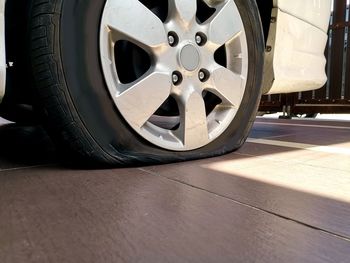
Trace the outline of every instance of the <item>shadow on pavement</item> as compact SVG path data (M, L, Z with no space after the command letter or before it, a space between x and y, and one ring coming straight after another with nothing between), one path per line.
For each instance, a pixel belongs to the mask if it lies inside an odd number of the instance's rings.
M40 126L24 126L16 124L6 124L0 126L0 169L13 168L19 167L25 165L37 165L51 163L55 162L57 158L56 157L55 147L46 133Z

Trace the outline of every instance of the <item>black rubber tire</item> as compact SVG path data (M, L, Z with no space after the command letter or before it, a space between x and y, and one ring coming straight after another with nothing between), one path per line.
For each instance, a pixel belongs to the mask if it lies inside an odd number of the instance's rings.
M254 121L260 99L263 66L264 48L263 32L258 11L255 0L235 0L243 19L248 39L249 59L249 73L246 90L241 107L230 127L216 140L203 148L186 152L177 152L164 150L149 143L134 132L126 123L120 115L111 98L105 83L100 63L99 48L99 27L105 0L33 0L31 27L31 60L36 89L38 93L46 128L59 146L82 160L86 160L90 163L117 165L134 165L175 162L218 156L238 149L246 139Z

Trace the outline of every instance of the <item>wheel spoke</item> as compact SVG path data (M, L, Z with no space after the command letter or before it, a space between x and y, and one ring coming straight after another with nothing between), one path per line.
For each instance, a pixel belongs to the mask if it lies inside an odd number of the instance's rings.
M116 99L117 101L118 107L125 119L135 128L141 128L151 117L167 99L170 93L171 85L171 76L167 73L154 72L149 75L141 80L133 84L127 86L125 91L118 95Z
M162 21L149 9L137 0L127 0L123 1L115 0L109 0L106 6L103 21L104 23L111 31L112 38L115 43L118 40L128 40L140 45L153 48L167 43L166 33Z
M223 102L225 104L238 108L241 103L244 94L245 88L244 82L244 78L240 75L231 71L228 69L220 66L215 70L213 71L212 76L213 87L208 89L213 93L219 97Z
M230 1L225 1L217 6L217 10L211 19L210 18L206 24L208 28L208 40L214 45L220 47L232 39L245 29L244 27L238 10L233 0L228 0Z
M187 24L189 24L195 20L197 9L197 1L195 0L169 0L169 8L170 16L172 17L176 16L180 18L181 18L181 20Z
M192 90L184 93L181 97L180 109L181 119L181 124L180 129L185 147L192 148L194 147L197 148L206 144L209 138L206 111L205 104L202 95L196 91Z

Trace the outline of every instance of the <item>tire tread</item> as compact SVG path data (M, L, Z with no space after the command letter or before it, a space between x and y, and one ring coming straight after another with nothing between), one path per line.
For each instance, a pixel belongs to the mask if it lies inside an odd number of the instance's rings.
M59 37L60 12L63 4L63 0L33 0L32 4L30 30L31 34L30 43L30 48L32 71L35 89L40 103L39 108L43 119L44 125L47 129L50 135L65 155L73 158L78 161L91 164L103 164L116 165L125 164L125 160L118 160L105 152L93 139L85 128L76 111L72 101L65 81L61 58L59 45L55 39Z

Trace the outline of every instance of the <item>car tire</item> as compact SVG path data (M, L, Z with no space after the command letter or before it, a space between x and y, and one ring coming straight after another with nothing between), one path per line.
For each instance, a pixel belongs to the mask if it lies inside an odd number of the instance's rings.
M227 54L232 56L235 45L228 47L224 42L226 65L233 64L234 69L238 64L241 71L246 73L242 95L234 109L221 104L226 97L219 98L221 102L216 102L213 115L219 115L221 109L225 126L221 127L220 120L212 131L208 128L208 139L198 140L195 132L197 123L196 116L205 119L204 115L191 104L192 108L187 111L187 100L181 105L178 114L166 109L174 106L167 99L167 105L157 111L168 111L161 116L169 125L169 119L175 119L179 114L178 127L159 127L157 122L148 123L146 127L137 128L133 114L138 110L138 117L149 111L148 100L140 101L140 97L149 98L149 103L154 103L153 98L164 91L159 87L167 82L171 88L171 94L185 92L175 88L177 83L182 81L190 86L199 69L192 68L187 81L187 75L181 75L183 68L164 71L159 79L159 84L156 77L143 93L152 92L152 88L159 93L147 96L137 93L134 101L129 98L119 103L114 96L114 87L118 93L119 86L113 87L102 52L104 40L102 35L101 22L111 12L109 4L119 10L120 20L116 17L111 18L118 27L122 19L130 19L120 10L127 10L129 4L133 3L137 8L141 7L137 1L111 0L106 5L106 0L33 0L30 26L31 36L30 40L31 64L40 109L44 124L59 149L73 156L75 160L82 160L85 164L122 165L138 165L177 162L217 156L231 152L242 146L246 139L254 121L260 100L264 58L264 41L258 9L254 0L229 0L233 11L236 7L243 25L239 36L241 43L246 43L246 57L237 55L234 64ZM186 48L190 50L190 57L202 47L197 47L194 39ZM132 15L136 25L143 25L136 15L138 10L128 9ZM216 35L219 40L222 36L213 31L211 35L202 36L201 40L211 42L210 37ZM212 73L205 70L197 74L202 82L209 81L203 77ZM129 66L137 65L140 56L135 59L125 59ZM191 62L184 57L180 59L183 67L191 67ZM202 95L215 93L215 84L208 92L204 90ZM182 130L180 140L174 140L177 130ZM228 80L216 78L214 83L228 83ZM202 136L205 124L200 124L204 127L198 128L198 137ZM200 58L194 67L198 68L205 58ZM206 112L212 102L204 101ZM165 131L173 136L167 139L162 135ZM203 105L197 92L197 100L203 111ZM118 32L129 29L123 24ZM173 44L172 38L168 36L169 46ZM175 34L173 42L181 42ZM126 48L124 52L118 53L120 58L126 53ZM191 109L194 116L186 116ZM150 43L153 39L149 32L148 37ZM178 52L185 53L185 46ZM230 91L230 86L221 88ZM168 5L168 11L175 7ZM153 1L143 1L145 5ZM182 1L174 1L175 6ZM131 77L126 72L125 79ZM175 95L181 98L186 95ZM165 76L169 76L169 80L165 80ZM185 11L184 17L190 12ZM191 3L186 0L181 3ZM218 22L220 27L225 25ZM168 46L166 50L172 52ZM131 100L132 106L128 106Z

